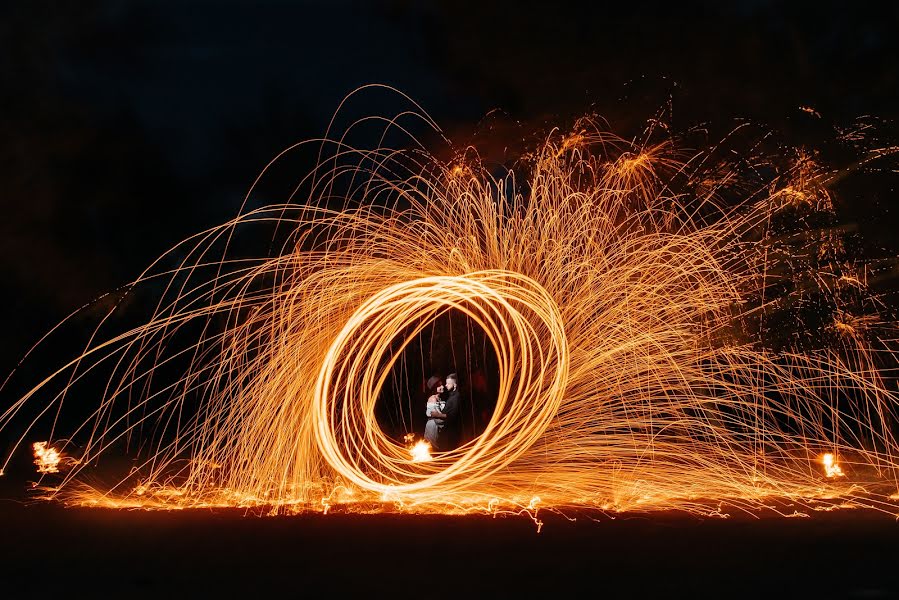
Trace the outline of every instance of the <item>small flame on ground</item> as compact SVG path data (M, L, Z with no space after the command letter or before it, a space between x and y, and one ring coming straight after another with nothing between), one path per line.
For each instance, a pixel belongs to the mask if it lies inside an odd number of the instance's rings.
M430 452L430 444L424 440L420 440L409 450L412 456L413 462L426 462L432 460Z
M35 458L34 463L37 467L38 472L43 474L59 472L58 465L61 459L61 453L53 448L47 446L48 442L35 442L33 445L34 456Z
M799 110L800 110L814 117L820 119L822 115L816 110L812 107L804 106L799 106Z
M845 476L839 465L835 461L834 455L831 453L826 453L822 456L821 461L825 470L826 477L831 478Z

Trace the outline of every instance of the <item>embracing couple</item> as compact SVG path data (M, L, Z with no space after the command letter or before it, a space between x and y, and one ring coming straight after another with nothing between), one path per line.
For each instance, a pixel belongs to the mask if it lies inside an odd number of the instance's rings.
M458 442L460 397L458 389L458 376L453 372L445 378L445 382L436 376L431 377L427 383L428 389L433 392L427 399L426 410L427 421L425 429L424 437L431 447L440 451L452 450Z

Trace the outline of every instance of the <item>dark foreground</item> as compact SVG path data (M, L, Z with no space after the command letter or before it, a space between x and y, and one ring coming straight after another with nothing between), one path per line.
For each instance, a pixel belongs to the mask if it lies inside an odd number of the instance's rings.
M274 518L249 516L230 510L169 512L115 511L99 509L65 509L55 505L0 502L0 599L62 594L74 598L237 598L384 597L403 598L548 597L696 597L899 598L899 523L886 515L856 511L816 514L812 518L706 519L675 515L631 516L593 521L583 515L575 522L541 514L546 523L539 535L533 522L523 516L510 518L332 514Z

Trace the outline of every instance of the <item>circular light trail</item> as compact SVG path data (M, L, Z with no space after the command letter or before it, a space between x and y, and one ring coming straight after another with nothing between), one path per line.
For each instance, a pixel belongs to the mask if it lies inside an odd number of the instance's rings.
M567 383L568 349L560 314L552 298L537 282L513 272L487 271L452 277L436 276L396 284L371 297L354 313L327 352L315 387L314 417L318 447L326 460L343 478L364 489L377 492L406 493L422 491L443 494L482 483L538 442L557 412ZM482 435L462 447L426 463L416 462L407 448L389 440L375 423L374 410L380 388L399 353L384 357L394 337L410 323L421 324L407 335L403 348L429 323L451 307L464 312L484 330L499 359L499 394L494 415Z

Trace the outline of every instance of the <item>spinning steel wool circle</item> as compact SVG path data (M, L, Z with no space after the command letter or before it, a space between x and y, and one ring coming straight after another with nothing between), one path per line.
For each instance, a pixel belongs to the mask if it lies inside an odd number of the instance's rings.
M424 490L432 494L443 494L481 482L510 463L538 441L559 408L567 378L568 350L559 312L552 298L533 280L511 272L488 271L453 277L430 277L397 284L373 296L356 311L328 350L317 382L314 404L317 444L326 460L339 474L359 487L378 492L406 493ZM378 393L398 353L384 357L393 337L409 323L419 323L406 337L400 351L431 321L451 307L464 312L485 331L499 358L499 395L494 416L480 437L432 462L414 462L407 448L389 440L377 426L373 414Z

